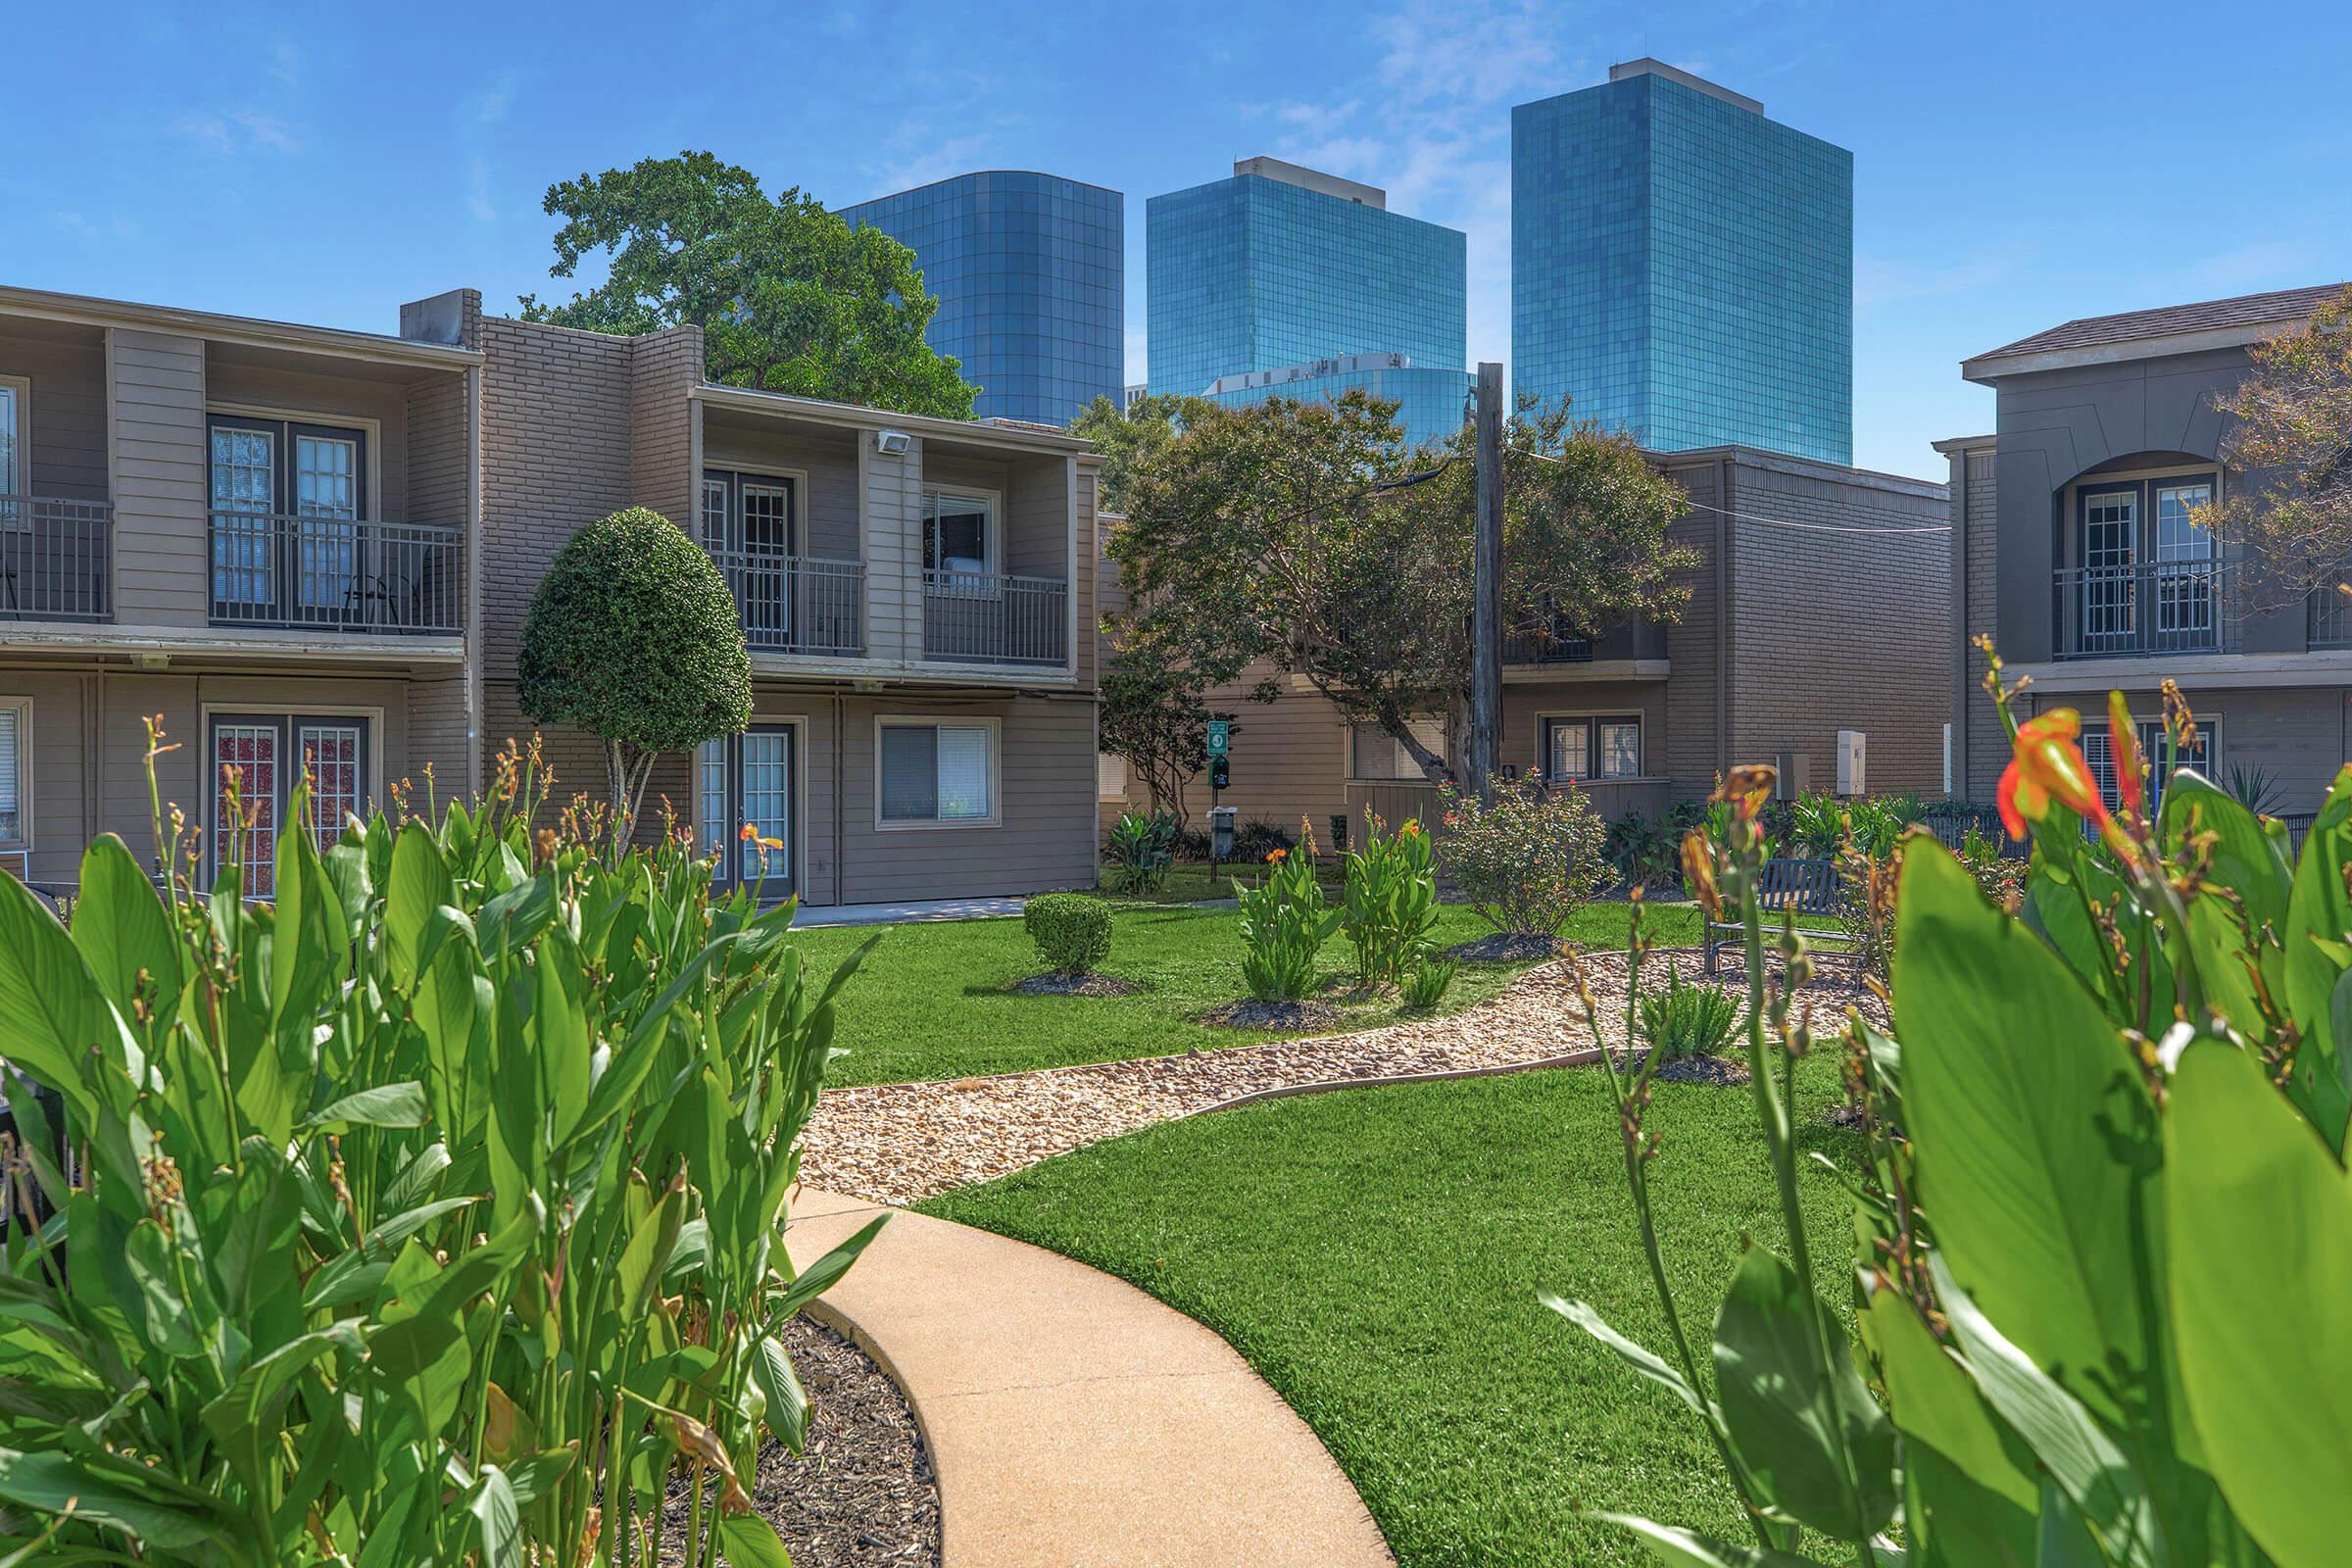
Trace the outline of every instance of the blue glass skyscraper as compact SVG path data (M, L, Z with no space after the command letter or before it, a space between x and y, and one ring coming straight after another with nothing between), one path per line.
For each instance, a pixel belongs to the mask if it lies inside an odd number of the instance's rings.
M1846 465L1852 450L1852 153L1765 118L1760 104L1649 59L1612 67L1609 83L1513 108L1512 378L1515 390L1573 400L1573 410L1663 452L1734 443Z
M913 250L927 289L940 303L925 334L934 351L958 359L964 378L981 388L976 414L1064 425L1098 395L1120 400L1124 381L1124 214L1122 193L1054 175L1028 172L993 171L967 173L839 210L846 221L878 227Z
M1400 420L1415 443L1451 434L1461 424L1466 384L1466 239L1463 232L1387 211L1384 191L1266 157L1237 162L1233 177L1152 198L1147 207L1149 386L1152 392L1206 396L1244 404L1279 395L1305 401L1359 387L1401 404Z

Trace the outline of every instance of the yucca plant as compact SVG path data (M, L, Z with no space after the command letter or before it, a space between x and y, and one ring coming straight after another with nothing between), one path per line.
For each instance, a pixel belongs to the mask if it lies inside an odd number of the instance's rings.
M159 892L114 836L89 847L70 933L17 883L0 877L0 1055L63 1099L62 1126L14 1096L24 1139L7 1156L12 1216L0 1277L0 1543L40 1562L383 1565L650 1562L664 1480L682 1463L695 1477L687 1528L696 1562L781 1563L783 1547L735 1484L765 1433L798 1444L807 1404L775 1337L783 1322L847 1268L872 1227L798 1278L779 1245L785 1197L830 1048L833 998L849 966L820 988L807 982L787 936L791 910L710 896L710 865L676 840L606 863L586 844L529 826L543 783L512 756L486 801L428 821L352 820L325 845L298 790L277 842L275 901L250 905L233 857L208 898L191 886L189 845L155 804L167 880Z

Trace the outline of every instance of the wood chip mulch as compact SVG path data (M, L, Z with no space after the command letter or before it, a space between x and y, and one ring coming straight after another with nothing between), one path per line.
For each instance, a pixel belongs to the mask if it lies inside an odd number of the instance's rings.
M797 1456L773 1442L763 1448L750 1489L754 1509L775 1526L797 1568L936 1568L941 1559L941 1517L937 1480L908 1402L897 1385L864 1351L836 1332L803 1316L786 1325L785 1346L812 1404L805 1451ZM663 1563L683 1562L682 1524L687 1483L674 1481L665 1515Z
M1595 1044L1562 959L1516 976L1500 996L1456 1013L1344 1034L979 1078L826 1090L806 1134L802 1177L810 1186L877 1202L903 1206L957 1187L989 1180L1078 1148L1268 1090L1391 1076L1510 1067L1587 1050ZM1849 1003L1884 1023L1883 1004L1853 981L1850 963L1824 956L1800 1002L1812 1007L1817 1031L1835 1031ZM1626 962L1622 954L1592 954L1580 958L1607 1043L1620 1048L1625 1040ZM1666 983L1665 953L1644 963L1643 987ZM1741 984L1738 961L1727 961L1717 981L1737 988ZM1675 956L1686 977L1697 977L1696 954Z

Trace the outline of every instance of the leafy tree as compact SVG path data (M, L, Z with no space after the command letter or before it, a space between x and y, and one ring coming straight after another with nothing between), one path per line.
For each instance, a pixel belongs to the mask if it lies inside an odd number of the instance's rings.
M1163 648L1151 642L1126 647L1124 622L1117 617L1105 617L1113 654L1101 674L1098 740L1102 751L1123 758L1147 786L1155 807L1172 814L1180 826L1186 821L1185 789L1207 763L1205 688L1197 676L1168 662Z
M1450 780L1446 761L1412 733L1414 718L1445 712L1457 739L1465 729L1470 678L1475 462L1471 431L1413 453L1390 404L1353 392L1325 404L1275 399L1239 409L1205 404L1163 448L1140 458L1129 476L1127 522L1109 544L1131 597L1121 658L1141 653L1207 688L1233 683L1253 663L1304 679L1352 721L1377 725L1407 751L1434 784ZM1526 401L1505 426L1504 612L1506 623L1560 636L1594 636L1630 616L1677 616L1690 596L1680 576L1696 559L1667 537L1686 501L1630 441Z
M732 596L710 557L662 514L634 507L585 526L564 546L538 586L525 620L517 660L518 700L532 721L569 723L595 733L606 749L614 849L626 846L657 756L684 751L744 728L750 717L750 662Z
M754 174L704 152L688 152L550 186L543 210L565 220L555 236L554 277L572 278L582 256L602 251L610 264L607 281L561 304L522 296L524 318L617 334L640 334L690 321L706 332L708 375L716 382L946 417L971 418L976 389L960 379L957 361L935 354L923 337L937 303L925 290L911 251L877 228L852 226L793 186L771 202Z
M2319 587L2331 587L2352 571L2352 288L2320 309L2305 326L2252 345L2253 371L2234 390L2216 398L2217 407L2234 418L2219 453L2226 464L2251 480L2217 505L2199 510L2196 519L2225 541L2240 544L2261 560L2263 581L2253 596L2284 605Z
M1099 396L1070 422L1069 433L1092 440L1102 461L1100 511L1123 515L1128 504L1129 475L1140 463L1163 452L1209 402L1203 398L1177 394L1152 394L1142 398L1125 410L1106 396Z

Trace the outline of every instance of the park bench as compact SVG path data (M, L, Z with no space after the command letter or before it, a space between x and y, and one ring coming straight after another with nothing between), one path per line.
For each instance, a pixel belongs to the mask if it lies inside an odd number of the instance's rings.
M1775 858L1764 863L1758 890L1758 906L1769 919L1788 911L1802 916L1835 914L1842 886L1835 862L1828 858ZM1735 944L1743 930L1740 921L1707 919L1703 933L1704 971L1710 975L1716 973L1718 949ZM1838 940L1835 933L1813 933L1813 940Z

